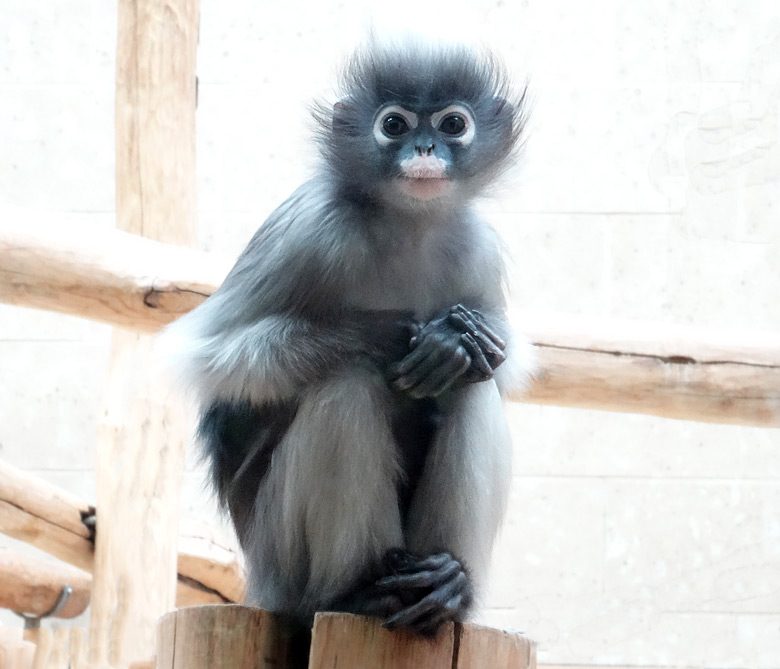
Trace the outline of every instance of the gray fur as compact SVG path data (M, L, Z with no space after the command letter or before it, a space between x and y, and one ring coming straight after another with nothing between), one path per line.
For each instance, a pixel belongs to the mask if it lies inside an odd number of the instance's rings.
M394 399L376 362L384 343L370 315L403 310L424 324L458 302L480 310L507 336L500 245L492 229L472 213L467 204L505 167L518 145L525 112L521 96L512 97L504 74L494 59L465 49L406 45L403 50L377 47L360 52L347 67L339 110L321 107L317 113L324 160L317 177L301 186L260 228L221 287L207 302L178 321L167 332L187 383L196 390L204 409L214 402L297 402L297 413L261 478L249 527L241 536L250 569L249 599L255 604L305 619L350 588L362 567L392 547L425 553L445 550L465 561L477 582L481 582L508 493L510 446L499 390L530 370L527 356L517 355L514 376L499 368L494 379L450 391L441 400L443 417L411 504L406 534L395 497L400 469L389 421ZM425 111L453 101L469 104L477 121L477 138L471 151L454 152L450 175L457 187L453 195L429 203L389 198L385 185L397 176L372 140L370 127L378 107L391 100Z

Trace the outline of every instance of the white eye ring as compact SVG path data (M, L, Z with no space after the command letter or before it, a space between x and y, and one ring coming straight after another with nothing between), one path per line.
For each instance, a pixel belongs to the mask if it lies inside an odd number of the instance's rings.
M396 138L386 135L383 129L383 123L391 115L399 116L404 119L410 129L416 128L419 121L418 117L415 113L405 109L398 105L392 104L384 107L379 111L375 118L373 129L373 134L377 143L382 146L386 146L392 143Z
M465 145L470 144L473 140L475 133L475 125L472 112L464 105L460 104L453 104L431 115L431 124L437 130L442 120L447 116L454 113L464 118L466 125L464 133L459 136L447 136L450 141Z

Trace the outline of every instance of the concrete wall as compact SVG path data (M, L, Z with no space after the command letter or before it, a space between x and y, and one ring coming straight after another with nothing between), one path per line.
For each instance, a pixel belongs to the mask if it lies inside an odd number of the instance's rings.
M658 2L539 0L457 3L335 3L202 0L198 142L200 240L203 247L236 254L271 209L304 177L311 163L305 105L326 90L339 59L363 35L368 16L377 26L410 24L420 31L483 38L503 55L519 78L530 77L535 103L531 140L523 172L488 210L513 251L513 297L522 307L596 316L654 319L724 328L735 326L780 331L780 5L770 0ZM510 414L516 433L515 483L511 512L496 555L492 587L484 602L483 620L526 631L540 642L540 659L546 663L762 669L780 668L780 432L584 411L516 405ZM0 203L54 212L68 220L113 225L113 93L116 8L106 0L5 0L0 6ZM94 494L93 443L108 350L107 327L49 314L0 306L0 458L90 498ZM184 491L185 527L216 522L197 469L189 468Z

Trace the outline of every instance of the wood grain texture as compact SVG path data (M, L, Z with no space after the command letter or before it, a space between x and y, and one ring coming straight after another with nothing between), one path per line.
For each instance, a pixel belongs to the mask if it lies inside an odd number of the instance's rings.
M202 302L222 280L230 268L233 259L146 239L138 235L93 225L77 225L51 214L42 222L36 214L14 213L13 226L7 219L0 223L0 301L14 305L44 309L82 317L138 332L152 333Z
M182 536L179 541L178 572L181 577L185 577L215 591L227 601L240 602L244 600L245 580L243 568L236 553L217 544L212 540L204 537Z
M55 557L90 573L94 566L94 544L90 537L91 531L80 518L93 516L95 509L91 504L44 480L0 461L0 533L31 544ZM176 602L180 606L243 600L244 574L236 553L217 544L213 540L198 536L180 536L178 544L182 550L177 557L178 575ZM30 578L35 579L31 571Z
M288 664L289 650L285 642L284 632L276 617L268 611L237 605L187 607L167 614L161 619L158 629L157 656L157 669L215 669L219 667L234 669L284 669Z
M484 669L488 667L492 669L536 669L534 642L516 633L481 626L470 623L459 624L459 641L456 661L453 665L453 669Z
M310 656L309 669L413 669L453 669L454 624L445 625L434 640L423 639L407 631L390 631L383 628L380 620L347 614L319 613L315 619Z
M47 560L24 554L9 548L0 548L0 607L12 610L19 614L26 613L41 615L49 611L55 604L65 584L70 586L73 591L64 607L57 614L57 618L72 618L81 614L89 604L90 598L91 576L86 572L53 560Z
M90 541L37 516L4 501L0 501L0 530L4 534L18 540L27 542L54 556L82 569L91 570L93 562L93 546Z
M175 607L179 500L187 423L158 379L150 338L117 329L113 334L103 414L98 428L97 463L98 532L96 542L89 659L92 665L124 669L130 662L148 659L154 646L157 618ZM118 11L116 102L117 229L164 242L187 246L194 240L195 192L195 64L199 16L199 0L119 0Z

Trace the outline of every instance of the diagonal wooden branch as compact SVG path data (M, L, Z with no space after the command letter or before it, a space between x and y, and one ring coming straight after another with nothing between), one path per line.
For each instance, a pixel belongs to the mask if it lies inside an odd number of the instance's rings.
M95 509L86 502L36 477L30 475L0 460L0 531L8 536L31 544L55 557L91 573L93 568L94 543L91 530L84 520L94 518ZM242 600L244 584L242 570L235 553L201 537L182 537L180 541L181 551L178 558L178 574L177 605L213 603Z
M780 334L753 331L725 332L659 323L624 323L607 320L594 321L524 312L514 318L519 330L528 333L537 350L540 371L527 394L518 389L512 399L544 404L639 413L708 422L780 427ZM216 289L230 268L233 259L155 242L122 232L85 226L52 227L33 222L21 229L20 225L0 227L0 301L68 313L144 332L154 332L201 302Z

